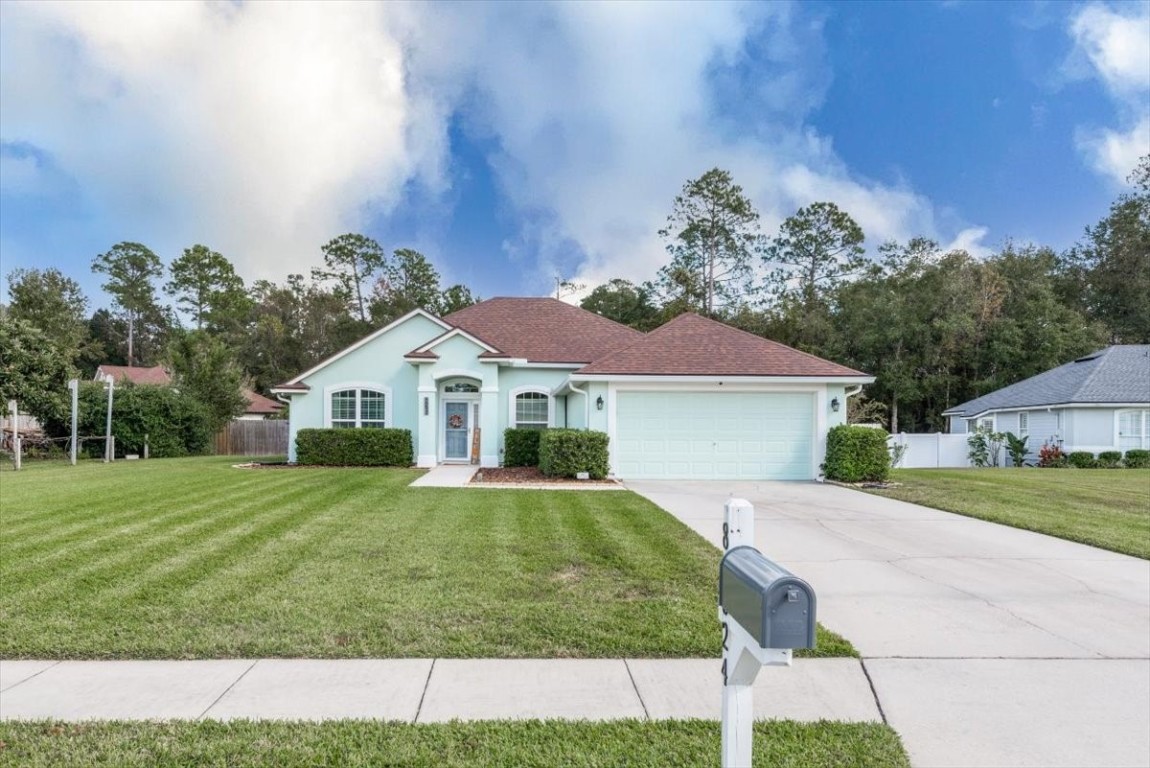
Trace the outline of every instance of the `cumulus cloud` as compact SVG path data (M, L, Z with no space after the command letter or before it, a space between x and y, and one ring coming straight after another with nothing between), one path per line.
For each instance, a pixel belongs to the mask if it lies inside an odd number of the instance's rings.
M1089 62L1089 74L1102 82L1115 102L1120 124L1119 128L1084 126L1077 131L1076 143L1096 171L1122 184L1142 156L1150 153L1150 2L1142 2L1121 12L1101 4L1086 5L1070 18L1069 31L1074 40L1076 60Z
M281 277L286 266L303 267L327 238L361 224L373 208L397 204L406 180L423 175L434 184L438 149L420 129L421 108L405 93L402 50L386 27L383 6L375 4L243 3L89 3L4 5L3 138L26 141L43 149L61 171L77 179L103 215L121 218L126 227L145 231L171 251L201 238L238 261L250 275Z
M256 3L0 4L0 94L6 107L0 120L4 140L34 144L130 237L167 247L169 255L199 238L234 259L248 277L276 277L311 266L321 242L342 231L361 228L408 203L412 183L434 196L451 184L449 125L457 119L495 148L488 159L519 232L504 247L526 276L520 290L546 291L556 273L595 284L611 277L648 279L667 258L656 232L684 181L717 166L728 169L754 200L769 231L802 204L831 199L855 215L873 242L919 234L939 237L932 203L909 186L857 178L836 156L831 139L812 131L804 120L820 103L831 80L818 15L785 4L511 3Z

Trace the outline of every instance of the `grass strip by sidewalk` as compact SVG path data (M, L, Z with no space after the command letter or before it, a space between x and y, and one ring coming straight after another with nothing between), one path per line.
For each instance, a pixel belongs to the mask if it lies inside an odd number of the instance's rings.
M904 485L895 488L867 491L880 495L984 520L1000 523L1143 558L1150 558L1150 469L1075 469L993 468L989 469L907 469L894 471L892 479Z
M644 722L631 720L599 723L558 721L481 722L416 725L390 722L336 721L317 723L246 721L91 722L87 723L0 722L0 765L46 768L63 765L225 768L341 766L348 768L386 766L420 768L590 767L662 768L718 765L720 749L719 722L697 720ZM755 765L776 768L897 768L910 765L898 736L889 727L875 723L860 723L768 721L755 723Z
M0 500L0 658L83 659L343 658L525 658L718 657L721 638L716 612L719 551L673 517L634 493L408 488L418 471L394 469L235 469L227 456L54 466L41 465L5 475ZM847 641L822 631L816 656L856 655Z

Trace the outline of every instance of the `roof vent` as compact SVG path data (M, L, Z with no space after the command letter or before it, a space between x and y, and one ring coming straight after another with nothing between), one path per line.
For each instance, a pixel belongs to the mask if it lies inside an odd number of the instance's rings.
M1102 356L1100 352L1097 352L1077 359L1072 362L1078 363L1085 362L1097 359Z

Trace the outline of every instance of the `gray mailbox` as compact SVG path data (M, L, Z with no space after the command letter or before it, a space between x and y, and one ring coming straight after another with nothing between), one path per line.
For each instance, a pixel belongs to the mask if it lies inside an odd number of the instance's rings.
M762 648L786 649L814 648L816 640L816 596L811 586L749 546L738 546L726 552L720 565L719 594L720 607L746 630Z

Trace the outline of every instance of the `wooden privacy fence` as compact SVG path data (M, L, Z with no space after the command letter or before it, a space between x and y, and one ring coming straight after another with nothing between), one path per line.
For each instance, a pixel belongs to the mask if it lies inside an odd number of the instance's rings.
M283 455L288 452L289 424L288 420L237 420L231 422L214 437L215 454L222 455L262 456L273 455Z

